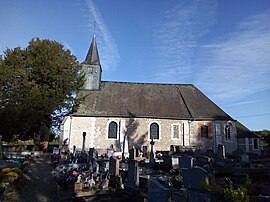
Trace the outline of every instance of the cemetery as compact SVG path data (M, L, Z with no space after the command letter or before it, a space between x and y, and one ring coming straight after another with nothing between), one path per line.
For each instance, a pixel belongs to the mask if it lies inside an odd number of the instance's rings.
M198 148L193 150L183 151L153 151L154 142L152 139L150 153L144 154L136 147L131 148L128 155L121 154L121 152L117 152L110 148L104 153L97 153L96 148L91 148L87 152L84 146L84 141L81 152L75 145L73 151L69 151L65 144L60 148L54 148L53 152L50 156L51 176L54 180L58 201L97 201L101 200L120 201L125 201L129 200L138 201L177 201L182 202L219 201L269 201L270 185L270 156L255 155L243 153L240 151L236 151L231 154L227 154L223 145L219 145L217 152L210 149L203 152ZM36 159L45 154L41 151L5 152L0 161L0 180L1 184L0 189L0 196L4 194L5 189L12 183L21 177L23 172L28 169L28 163Z

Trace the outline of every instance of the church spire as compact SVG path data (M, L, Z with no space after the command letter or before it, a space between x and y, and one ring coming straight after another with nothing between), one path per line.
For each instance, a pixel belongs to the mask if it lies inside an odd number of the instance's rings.
M98 51L96 42L96 38L95 34L94 34L90 47L90 48L87 54L85 61L84 60L83 64L94 65L100 65L100 63Z
M82 64L83 66L83 70L85 74L85 78L84 89L87 90L99 90L101 81L102 69L100 63L97 46L95 34L94 34L90 47L85 60Z

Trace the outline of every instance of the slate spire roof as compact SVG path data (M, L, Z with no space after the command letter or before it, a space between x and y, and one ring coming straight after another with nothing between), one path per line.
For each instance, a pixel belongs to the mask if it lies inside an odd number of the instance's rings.
M90 47L85 60L83 63L83 64L94 65L100 65L100 63L98 51L96 42L96 38L95 34L94 34Z

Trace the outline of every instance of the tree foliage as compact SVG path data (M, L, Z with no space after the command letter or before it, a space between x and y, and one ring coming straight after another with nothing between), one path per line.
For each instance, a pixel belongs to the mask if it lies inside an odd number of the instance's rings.
M42 40L38 38L33 38L25 49L19 47L12 49L7 49L4 54L0 59L0 132L6 140L10 139L17 135L25 139L30 137L35 133L40 133L43 131L47 131L44 127L50 128L54 125L59 125L60 117L70 112L77 102L76 98L76 94L82 86L84 81L81 71L81 66L74 55L71 54L70 50L65 50L63 46L57 42L49 40Z

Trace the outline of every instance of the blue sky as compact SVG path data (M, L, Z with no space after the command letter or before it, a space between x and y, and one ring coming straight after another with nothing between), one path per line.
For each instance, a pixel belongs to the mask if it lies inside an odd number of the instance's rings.
M117 81L162 83L193 84L197 87L226 112L252 130L270 129L270 0L224 0L220 1L204 0L115 0L24 0L0 0L0 50L1 54L7 48L13 48L18 46L25 47L32 37L37 37L58 41L71 50L81 63L84 60L94 32L94 22L96 22L96 33L99 52L103 70L103 80Z

